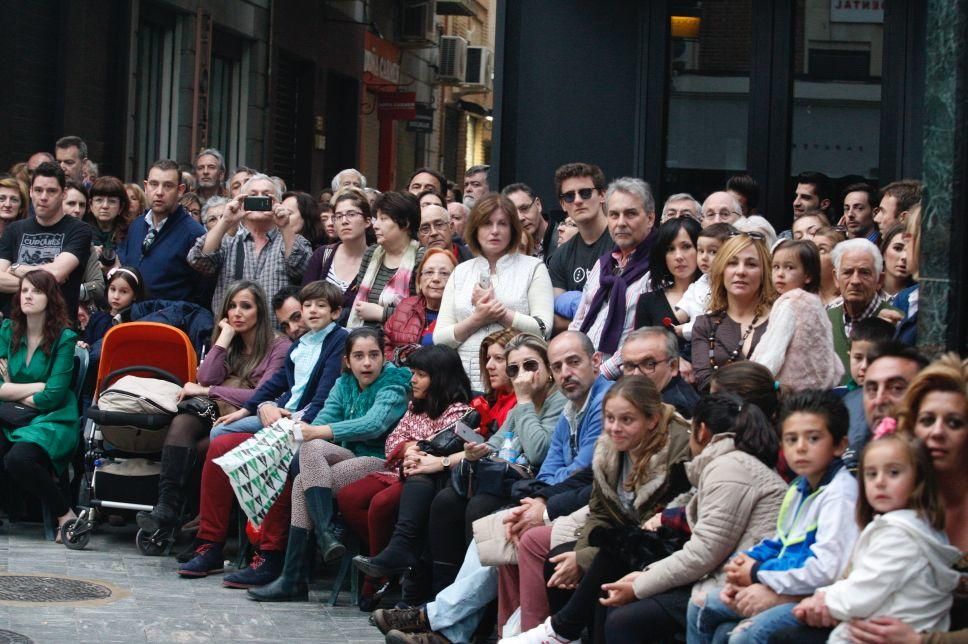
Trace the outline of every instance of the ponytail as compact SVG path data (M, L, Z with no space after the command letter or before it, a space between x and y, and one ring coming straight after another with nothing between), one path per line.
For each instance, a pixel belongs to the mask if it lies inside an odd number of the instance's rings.
M693 419L694 428L703 422L712 435L730 432L735 434L734 443L737 449L753 456L771 468L775 467L780 447L777 432L760 407L735 395L726 393L704 395L695 407Z

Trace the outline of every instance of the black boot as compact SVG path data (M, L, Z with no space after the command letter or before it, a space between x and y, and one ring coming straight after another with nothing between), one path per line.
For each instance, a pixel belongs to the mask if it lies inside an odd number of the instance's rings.
M257 588L248 588L247 593L249 598L258 601L268 602L287 601L308 601L308 588L309 568L312 562L312 543L307 529L294 526L290 526L286 554L281 575L270 584Z
M450 563L434 561L432 565L432 582L433 596L437 596L436 595L454 582L460 569L460 565Z
M419 476L408 480L404 485L399 506L397 523L389 543L385 549L374 557L355 556L353 562L364 574L373 577L391 577L405 572L415 565L422 550L432 502L437 490L433 482L429 477Z
M172 528L179 527L181 510L184 502L185 489L195 464L195 451L192 447L165 446L162 450L161 468L158 499L151 512L142 511L137 514L137 524L141 529L152 533L164 528Z
M346 551L345 546L336 538L331 529L331 523L333 512L333 505L332 490L328 488L310 487L304 490L304 496L307 512L312 522L318 547L325 563L332 563L342 558Z

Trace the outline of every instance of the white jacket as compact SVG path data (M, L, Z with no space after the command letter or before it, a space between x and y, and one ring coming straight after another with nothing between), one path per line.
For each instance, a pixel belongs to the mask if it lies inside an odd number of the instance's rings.
M553 291L547 267L540 259L516 253L499 258L496 265L496 272L491 278L496 298L515 313L511 328L545 337L550 334L554 322ZM478 283L481 273L490 271L488 261L481 256L458 264L447 282L433 336L435 344L443 344L457 349L474 390L483 391L479 354L481 342L491 333L503 328L500 324L492 323L480 328L461 343L454 335L454 325L470 316L474 309L471 300L474 286ZM545 328L543 334L535 318L542 320Z
M825 603L832 616L839 620L891 615L909 625L917 632L948 630L953 593L959 581L959 575L952 565L961 557L958 549L950 545L945 534L932 528L912 510L904 509L877 516L861 533L852 555L849 576L822 590L825 594ZM848 626L844 622L831 633L828 642L848 642Z

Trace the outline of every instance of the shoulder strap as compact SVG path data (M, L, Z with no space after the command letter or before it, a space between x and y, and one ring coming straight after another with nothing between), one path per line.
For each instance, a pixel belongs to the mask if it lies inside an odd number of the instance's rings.
M244 248L245 238L244 235L237 237L236 252L234 272L234 280L238 281L243 278L244 266ZM238 231L236 234L239 235Z

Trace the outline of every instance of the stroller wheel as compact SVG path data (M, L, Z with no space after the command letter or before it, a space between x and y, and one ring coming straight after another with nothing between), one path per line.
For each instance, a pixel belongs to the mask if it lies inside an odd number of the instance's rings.
M146 556L159 556L166 553L174 542L174 529L165 529L154 532L151 532L139 529L136 535L136 544L140 553Z
M89 522L79 519L71 519L63 524L61 528L61 538L64 545L69 549L80 550L85 548L89 541L93 525Z

